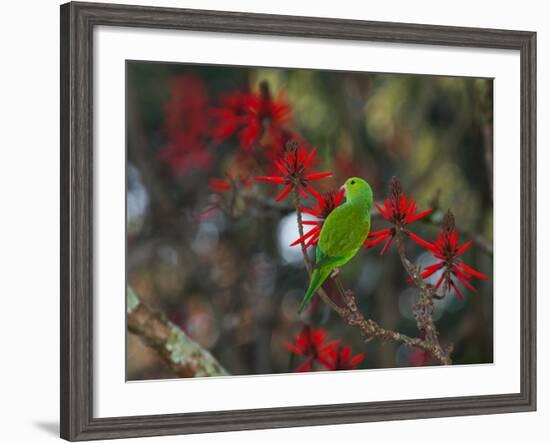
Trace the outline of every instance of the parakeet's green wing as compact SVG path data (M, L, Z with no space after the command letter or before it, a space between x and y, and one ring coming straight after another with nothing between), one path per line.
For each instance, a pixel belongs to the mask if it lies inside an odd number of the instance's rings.
M300 313L314 294L334 269L348 262L357 252L367 237L370 227L370 218L363 208L350 205L343 205L334 210L324 222L316 252L316 261L308 289L299 308Z
M327 218L324 223L321 231L317 249L317 258L316 267L320 267L333 265L334 267L342 265L341 260L348 261L357 251L361 246L367 237L370 227L370 217L363 207L352 205L344 205L335 209Z
M316 255L315 268L319 268L332 267L330 268L338 267L342 261L345 261L346 256L336 256L332 257L324 254L320 247L317 247L316 251Z
M334 269L347 263L357 252L362 246L368 235L370 227L370 208L372 204L372 191L368 183L358 178L351 178L346 181L346 202L332 211L323 223L316 251L316 263L311 275L309 286L299 308L300 313L314 294L320 287Z

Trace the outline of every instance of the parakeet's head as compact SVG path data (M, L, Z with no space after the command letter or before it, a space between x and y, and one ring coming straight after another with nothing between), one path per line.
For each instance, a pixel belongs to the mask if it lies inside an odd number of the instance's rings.
M347 201L353 201L356 199L365 199L370 209L372 205L373 199L373 195L372 190L369 184L364 180L360 178L355 177L351 177L346 180L345 185L345 193Z

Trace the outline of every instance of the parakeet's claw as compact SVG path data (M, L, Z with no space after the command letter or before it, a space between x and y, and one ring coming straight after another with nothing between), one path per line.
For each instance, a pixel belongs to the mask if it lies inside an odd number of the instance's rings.
M340 275L340 270L339 268L335 268L332 272L331 274L331 278L334 279L339 277Z

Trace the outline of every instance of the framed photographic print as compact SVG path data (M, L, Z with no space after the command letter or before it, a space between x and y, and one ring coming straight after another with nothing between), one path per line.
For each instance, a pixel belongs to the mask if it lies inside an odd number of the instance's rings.
M536 34L528 32L68 2L61 9L61 436L68 441L526 411L536 409L536 253L536 103Z

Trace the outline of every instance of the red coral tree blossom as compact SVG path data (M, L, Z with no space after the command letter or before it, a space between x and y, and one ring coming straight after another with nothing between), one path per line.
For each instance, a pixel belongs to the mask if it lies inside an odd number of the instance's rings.
M332 352L330 364L330 369L335 370L352 370L364 360L366 353L362 352L352 357L352 349L350 345L345 346L339 346L330 351Z
M335 354L339 341L337 340L326 342L326 331L322 328L316 328L312 326L305 325L301 332L294 339L294 344L286 341L285 345L288 350L295 355L306 359L295 370L295 372L305 372L314 370L314 363L318 362L328 369L331 369L334 365L331 361Z
M285 186L282 192L275 198L277 202L283 200L295 187L303 198L307 198L307 191L314 197L319 197L320 195L308 182L331 176L334 172L310 173L308 170L314 160L315 149L308 153L305 147L294 142L291 142L286 145L285 151L281 157L274 161L275 165L280 172L280 176L264 176L256 177L256 181L263 181L283 185Z
M224 193L230 191L232 188L232 183L229 179L215 178L211 178L208 183L209 188L212 192L217 193Z
M213 110L212 113L217 121L214 131L214 136L218 141L222 141L236 134L239 139L240 147L248 153L263 137L267 138L267 144L272 145L285 139L286 131L284 127L290 118L291 112L290 106L284 99L283 92L274 100L271 95L268 84L264 81L260 85L259 93L255 94L238 92L233 93L224 98L220 107Z
M252 184L251 178L248 176L228 174L226 178L216 178L216 177L209 179L208 186L211 192L220 194L225 193L233 189L250 188Z
M414 198L409 199L403 194L400 181L394 176L391 183L391 193L390 198L386 199L383 206L376 204L376 207L382 216L393 224L393 227L376 232L370 233L365 245L369 248L374 246L385 240L387 240L381 252L382 255L386 252L395 237L397 230L400 230L414 239L419 237L407 229L406 226L424 217L432 212L431 208L416 214L416 202Z
M332 211L342 203L345 195L345 191L343 188L339 190L322 194L317 197L317 203L310 208L304 207L299 208L302 212L316 217L316 220L307 220L303 221L303 224L313 226L310 230L293 242L290 246L295 246L304 242L306 248L312 245L317 245L319 240L320 233L325 220Z
M206 143L210 134L210 127L208 113L208 96L206 87L201 78L193 74L184 74L173 79L170 86L170 99L165 106L164 110L165 120L165 129L168 141L160 153L160 159L167 163L173 174L184 174L191 169L208 169L213 160Z
M216 123L213 128L213 136L216 141L222 142L236 133L245 125L248 111L247 104L247 100L248 94L240 91L234 91L222 97L220 106L211 111Z
M470 280L474 277L481 279L488 279L487 276L468 266L462 262L461 256L473 243L473 239L461 245L458 242L458 233L455 227L455 221L453 215L449 209L444 219L440 232L436 241L428 242L416 236L413 239L431 252L438 262L426 267L421 277L425 279L433 275L438 272L442 272L435 286L437 290L442 284L444 293L449 292L452 287L460 298L464 299L463 295L457 286L456 280L460 282L467 288L473 292L477 292L475 288L471 285Z

